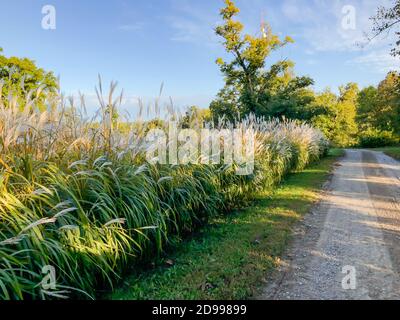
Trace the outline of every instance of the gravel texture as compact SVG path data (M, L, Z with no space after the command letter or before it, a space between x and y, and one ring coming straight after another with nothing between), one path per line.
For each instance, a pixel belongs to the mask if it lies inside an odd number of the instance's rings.
M283 258L280 267L272 276L259 299L363 299L400 299L400 293L400 187L400 163L382 153L364 150L346 150L345 156L336 164L330 181L325 185L321 200L296 228L292 244ZM355 274L351 282L348 278Z

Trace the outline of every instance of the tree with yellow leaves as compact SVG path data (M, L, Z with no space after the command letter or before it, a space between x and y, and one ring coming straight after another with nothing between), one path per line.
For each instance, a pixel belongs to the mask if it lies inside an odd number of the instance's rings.
M234 57L228 62L219 57L216 62L225 77L226 86L221 91L217 99L213 101L210 107L215 118L222 115L231 120L237 116L252 113L269 116L272 112L268 109L276 105L274 97L280 92L284 92L286 88L290 88L292 92L306 87L314 82L308 77L294 77L292 72L293 62L285 60L274 64L270 70L265 70L266 58L274 51L294 41L288 36L282 41L277 35L273 34L270 27L263 24L259 35L255 36L243 33L244 25L235 19L239 12L232 0L225 0L225 7L221 9L220 14L224 23L215 29L217 35L221 37L226 51Z

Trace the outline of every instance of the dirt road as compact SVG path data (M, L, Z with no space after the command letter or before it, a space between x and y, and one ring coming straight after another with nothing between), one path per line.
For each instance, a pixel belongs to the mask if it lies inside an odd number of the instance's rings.
M281 267L272 278L269 286L265 288L261 299L400 299L400 163L381 153L361 150L348 150L336 167L331 180L325 190L321 201L297 228L292 245L283 259Z

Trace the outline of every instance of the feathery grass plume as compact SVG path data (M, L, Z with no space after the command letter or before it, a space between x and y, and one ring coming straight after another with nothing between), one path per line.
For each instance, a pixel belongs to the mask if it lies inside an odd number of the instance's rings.
M252 129L255 133L255 157L253 173L244 177L236 174L237 164L196 164L172 165L149 163L144 159L150 147L146 140L146 134L153 125L168 132L168 120L181 121L176 113L171 113L160 119L158 99L156 103L157 121L123 121L117 112L123 95L113 98L117 83L111 83L109 95L105 97L100 82L97 92L100 104L98 112L91 118L86 113L84 99L81 95L78 106L74 99L57 96L48 97L47 110L39 110L31 92L23 102L10 96L7 102L0 100L0 299L54 299L70 297L95 298L99 290L111 288L130 266L144 259L149 259L161 253L171 240L191 232L217 214L227 214L233 208L240 208L262 190L271 190L287 173L303 169L308 164L324 155L328 147L327 141L320 132L307 124L286 120L282 122L250 116L237 123L228 123L222 118L218 124L202 124L207 128L219 129L230 128ZM53 266L55 271L55 289L43 288L44 266ZM202 130L198 120L195 130Z

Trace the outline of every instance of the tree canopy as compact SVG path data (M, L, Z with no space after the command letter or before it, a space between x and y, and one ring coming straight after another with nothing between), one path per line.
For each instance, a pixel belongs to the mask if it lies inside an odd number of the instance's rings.
M227 53L231 54L232 60L228 62L219 57L216 62L225 78L225 86L220 92L216 100L212 102L210 108L215 119L222 115L231 119L251 113L266 116L280 116L287 113L286 109L295 109L310 99L305 88L313 84L313 80L307 77L294 77L293 72L294 62L286 60L276 62L267 71L266 66L266 60L270 53L294 41L288 36L283 40L274 34L268 24L262 27L258 36L243 34L244 24L234 19L240 11L231 0L225 0L225 7L221 9L220 14L224 23L215 29L217 35L223 39L223 45Z
M312 88L314 80L306 76L295 76L294 71L294 63L289 60L283 60L272 63L267 69L266 62L272 52L292 42L291 38L287 37L283 40L273 33L268 25L262 26L259 36L243 34L244 27L242 23L236 20L239 10L232 0L225 0L225 7L221 9L220 13L223 23L215 29L216 34L223 39L222 43L226 52L232 56L232 60L228 61L218 58L217 62L225 79L225 86L221 89L216 98L210 105L212 117L216 122L221 116L231 121L251 113L258 116L296 119L309 122L320 129L331 141L336 146L349 146L357 144L361 136L372 132L376 139L382 132L384 137L390 137L394 135L400 135L400 84L398 72L389 72L385 79L376 87L372 86L360 89L356 83L352 83L339 87L338 95L329 89L317 94ZM393 8L386 8L380 7L376 16L372 18L374 25L374 37L396 26L400 20L400 0L396 0ZM395 46L392 52L393 56L399 54ZM399 31L395 34L400 36Z
M384 80L376 87L368 87L362 90L358 98L358 117L360 126L366 129L371 127L379 129L393 131L400 135L400 74L397 72L389 72Z
M47 94L56 92L58 88L58 83L57 79L52 72L48 72L41 68L37 67L34 61L27 58L7 57L2 54L2 50L0 47L0 84L2 88L1 93L2 98L12 95L23 99L29 94L38 101L38 105L42 104Z
M340 93L339 96L326 89L322 94L317 94L314 104L315 109L319 110L319 114L312 117L311 122L317 127L327 136L334 145L342 147L356 144L357 125L356 120L356 116L358 92L358 86L354 83L350 83L339 88Z

